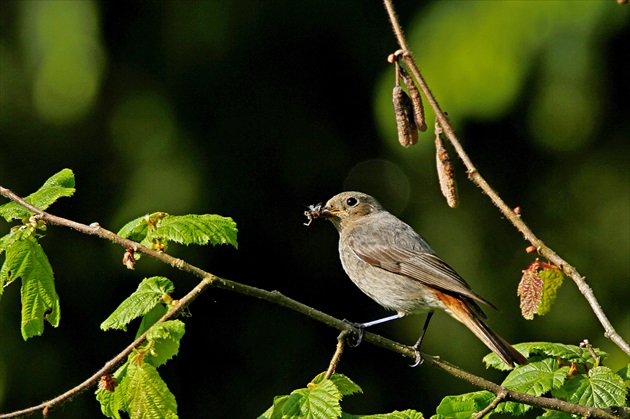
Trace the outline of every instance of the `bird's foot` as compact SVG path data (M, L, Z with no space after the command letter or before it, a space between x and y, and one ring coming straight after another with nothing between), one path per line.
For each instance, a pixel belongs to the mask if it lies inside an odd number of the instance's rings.
M424 361L424 360L420 352L418 347L415 344L412 348L414 349L415 353L415 359L414 363L409 366L412 367L412 368L422 364Z
M343 321L359 330L357 334L351 333L346 337L346 343L351 347L358 347L361 343L363 339L365 327L362 323L355 323L345 319Z

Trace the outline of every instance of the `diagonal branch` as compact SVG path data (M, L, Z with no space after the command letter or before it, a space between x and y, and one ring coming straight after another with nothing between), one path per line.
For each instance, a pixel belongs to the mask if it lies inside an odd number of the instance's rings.
M384 0L384 4L398 42L403 52L402 58L412 73L427 100L434 111L436 118L443 129L444 133L451 143L465 166L470 180L484 192L507 220L537 249L538 253L546 258L551 262L560 267L565 274L573 280L577 287L591 307L604 329L604 336L614 342L621 350L630 356L630 346L615 330L585 279L575 268L557 254L537 237L522 219L520 215L516 214L501 198L497 192L486 182L472 162L459 141L449 120L440 107L420 72L407 43L393 6L392 0Z
M22 205L35 213L37 217L48 224L62 226L74 229L82 233L97 236L161 261L183 271L190 273L202 279L196 287L180 300L177 305L155 324L158 324L171 318L193 301L206 288L213 287L261 299L288 308L341 331L346 333L354 331L354 327L343 321L283 295L277 291L268 291L218 277L184 261L164 253L152 250L133 241L121 237L95 224L90 226L50 214L29 204L10 190L0 186L0 194ZM614 416L601 409L583 406L552 398L538 397L509 390L483 378L463 370L437 357L426 354L421 355L427 364L437 367L458 378L498 395L505 395L505 399L528 404L536 407L557 410L586 417L609 419L614 419ZM59 396L35 406L22 410L0 415L0 419L4 419L27 416L41 410L46 412L67 402L77 395L96 385L100 377L111 372L119 364L137 347L144 341L149 329L84 382ZM410 358L416 359L416 349L369 332L365 332L363 340ZM339 356L344 347L340 343Z

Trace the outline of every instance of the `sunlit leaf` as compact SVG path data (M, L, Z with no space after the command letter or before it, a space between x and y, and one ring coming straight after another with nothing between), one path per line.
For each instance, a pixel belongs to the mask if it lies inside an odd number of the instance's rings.
M149 237L159 237L179 243L187 245L191 244L204 245L209 243L214 245L221 244L229 244L237 248L237 231L236 224L231 218L210 214L198 215L192 214L181 216L166 216L158 221L156 230L149 230Z
M322 419L326 418L337 419L341 414L341 408L339 402L342 396L334 383L330 380L324 380L311 389L307 388L299 389L292 392L283 407L283 415L288 419Z
M554 303L559 289L562 284L564 276L562 272L558 269L552 269L546 268L539 271L539 276L543 283L542 297L538 306L536 314L541 316L545 315L550 311L553 304Z
M539 305L542 298L543 282L541 278L539 277L537 268L530 265L530 268L524 270L521 280L518 286L517 294L520 298L520 304L522 315L525 319L532 320L537 311Z
M601 408L605 408L613 406L625 406L626 392L626 387L622 378L607 367L603 366L599 366L589 370L588 375L581 375L568 380L564 390L568 395L568 401L578 404Z
M26 202L41 210L45 210L57 200L62 197L68 197L73 195L75 191L75 181L73 172L69 169L64 169L49 178L39 190L24 198ZM8 221L29 217L33 213L14 201L0 206L0 215Z
M116 329L126 330L127 323L138 317L145 315L154 307L162 301L163 296L168 295L174 291L174 285L170 280L164 277L156 277L145 278L139 285L137 290L121 303L116 309L101 325L101 330Z
M436 410L437 416L445 418L467 419L472 417L476 413L482 410L490 404L494 400L495 396L494 394L488 391L479 391L475 392L452 396L445 397L440 403Z
M147 335L147 344L151 346L150 356L145 356L145 361L150 363L156 367L158 367L166 362L178 353L181 339L185 332L185 324L179 320L168 320L154 326Z
M160 376L154 366L145 362L137 362L133 361L128 363L127 372L126 376L121 385L121 392L123 392L125 399L125 403L128 407L128 412L131 419L161 419L165 418L172 419L177 418L177 404L174 396Z
M16 241L6 250L6 259L0 273L0 284L8 284L17 279L21 279L22 283L21 291L22 313L21 329L22 335L25 340L31 337L41 335L44 330L44 319L57 328L60 318L60 309L59 298L56 292L52 268L46 255L36 239L31 236L24 240Z

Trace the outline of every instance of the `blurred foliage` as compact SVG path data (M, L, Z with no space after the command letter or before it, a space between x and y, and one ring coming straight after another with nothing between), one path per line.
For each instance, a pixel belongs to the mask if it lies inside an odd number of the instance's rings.
M282 293L340 318L367 321L383 315L383 310L360 293L344 275L336 254L337 232L324 222L303 227L305 205L324 201L344 188L358 189L377 196L383 204L422 232L439 254L467 278L473 289L500 307L501 313L488 313L492 327L509 341L552 341L576 344L586 338L610 354L605 363L617 371L628 359L604 337L602 328L570 280L563 284L552 312L529 323L520 317L516 288L522 271L533 261L522 240L457 166L461 207L451 211L441 197L437 181L431 128L415 146L403 150L397 143L391 95L395 72L385 59L397 46L381 2L127 2L124 7L107 1L10 1L0 2L0 184L26 196L63 167L72 168L77 181L75 197L55 203L52 213L87 223L95 221L115 232L131 219L159 210L173 214L214 213L233 218L239 227L239 248L197 249L174 245L168 251L220 276ZM627 53L630 9L611 0L595 2L459 1L397 2L396 6L418 64L480 172L510 205L518 206L537 235L586 276L617 331L630 340L630 264L630 187L628 141L630 134L630 57ZM178 357L161 369L161 374L176 397L181 417L222 417L235 410L250 418L267 408L273 396L297 388L328 365L338 333L274 305L211 289L193 303ZM129 343L130 335L120 332L103 333L98 326L145 276L163 275L173 279L182 295L197 280L144 258L129 272L121 263L124 249L59 228L49 228L41 242L54 268L62 315L59 327L25 343L19 331L19 290L7 288L0 307L0 412L31 406L79 383ZM433 369L408 369L407 361L367 345L345 352L339 371L360 383L365 393L347 400L348 411L372 413L409 409L432 413L444 395L470 391L471 387ZM480 361L486 350L466 329L445 316L436 316L422 349L497 381L498 372L484 370ZM404 342L415 342L422 319L405 319L374 331ZM98 404L88 392L51 417L94 417Z

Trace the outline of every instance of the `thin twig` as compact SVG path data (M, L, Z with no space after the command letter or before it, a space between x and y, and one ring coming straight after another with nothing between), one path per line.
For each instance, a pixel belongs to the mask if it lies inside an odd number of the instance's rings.
M615 330L585 279L575 268L563 259L547 246L535 235L523 220L521 216L514 213L512 209L502 200L498 194L485 180L478 171L461 145L448 118L440 107L420 72L411 54L393 6L392 0L383 0L399 45L404 50L402 59L413 74L427 100L434 111L436 117L443 129L444 133L451 143L465 166L469 177L490 199L503 215L524 237L528 241L535 246L540 254L562 269L565 274L572 279L591 307L604 329L604 336L614 342L621 350L630 355L630 346Z
M350 332L354 328L347 323L283 295L276 291L268 291L221 278L167 254L152 250L135 242L121 237L99 226L89 226L49 214L27 203L20 197L11 191L0 186L0 194L22 205L34 213L46 223L71 228L83 233L100 237L118 244L125 248L132 248L137 252L159 260L176 268L200 277L202 281L190 292L168 313L161 319L156 324L171 318L183 308L189 304L207 287L214 287L261 299L293 310L341 331ZM555 399L534 396L508 390L490 381L463 370L436 357L422 353L422 357L428 365L433 365L460 379L464 380L476 386L494 393L507 392L506 399L542 408L557 410L586 417L609 419L616 417L600 409L583 406ZM84 382L55 398L27 409L0 415L0 419L12 418L30 415L40 410L48 411L67 402L73 397L97 383L100 377L110 372L130 354L132 350L142 343L147 335L147 331ZM370 332L365 332L363 340L413 359L417 356L415 348L401 344Z
M484 416L496 408L500 402L504 401L507 395L507 391L500 391L492 402L482 410L476 413L473 417L473 419L480 419L484 417Z
M344 330L337 336L337 343L335 352L330 362L329 367L324 377L325 379L329 379L335 372L339 362L345 346L345 341L347 336L349 332L348 330Z

